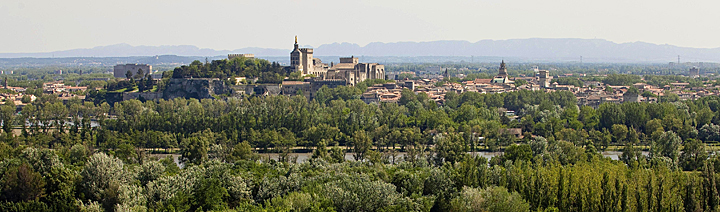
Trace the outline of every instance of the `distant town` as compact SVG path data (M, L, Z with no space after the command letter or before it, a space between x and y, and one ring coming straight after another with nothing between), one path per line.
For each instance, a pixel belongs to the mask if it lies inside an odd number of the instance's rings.
M131 90L113 93L115 101L133 99L150 100L164 98L186 97L215 98L219 94L238 97L245 95L263 96L270 95L295 95L302 94L310 99L314 98L317 91L322 87L353 86L363 81L380 79L387 82L368 85L359 98L367 103L396 102L401 98L403 89L408 89L416 94L423 93L439 105L443 105L447 93L451 92L459 94L467 92L490 93L499 93L526 90L551 92L558 91L568 91L574 94L579 106L589 106L596 108L603 103L644 102L658 102L659 98L667 97L682 100L693 100L707 96L720 96L720 86L705 77L705 83L692 85L687 82L671 82L661 86L638 82L628 85L613 85L591 80L575 80L581 84L558 83L558 80L586 78L593 75L573 73L551 75L549 70L541 70L537 66L532 68L532 75L509 76L505 61L501 61L497 68L497 74L491 78L479 78L469 81L449 81L450 78L465 79L467 74L449 74L448 69L438 66L426 67L418 71L386 73L385 66L377 63L362 63L357 56L341 57L338 63L324 63L318 58L313 58L313 48L299 48L296 37L294 48L290 54L290 65L283 67L288 73L297 72L301 74L301 78L295 79L284 78L280 83L258 83L259 78L237 77L227 80L216 78L188 78L172 79L163 86L172 86L178 93L147 90L143 91ZM120 81L150 77L154 86L163 80L163 73L153 69L152 64L116 64L112 70L112 77ZM85 99L86 86L69 86L61 80L44 83L42 89L44 93L57 95L59 99L66 101L72 98ZM8 86L6 81L4 88L14 92L2 94L2 101L12 101L19 107L35 100L37 96L25 93L26 88ZM698 78L702 75L697 67L691 67L683 74L690 78ZM254 54L234 53L227 56L227 61L235 58L256 59ZM199 82L206 81L207 88L201 89L186 88L187 82ZM211 89L208 82L214 82L220 87L228 87L222 89ZM62 75L62 70L55 70L53 74ZM5 70L3 74L13 74L13 70ZM110 80L102 77L87 80ZM608 77L604 73L596 77ZM227 93L215 93L219 90Z

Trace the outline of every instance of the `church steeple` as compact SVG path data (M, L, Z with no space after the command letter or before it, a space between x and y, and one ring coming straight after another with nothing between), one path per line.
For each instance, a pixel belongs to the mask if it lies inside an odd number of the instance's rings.
M299 48L299 45L297 41L297 36L295 36L295 40L294 47L293 51L290 54L291 63L290 65L293 72L297 71L301 71L303 69L302 67L301 60L302 54Z
M298 41L297 40L297 36L295 36L294 51L299 49Z
M502 60L499 70L498 76L502 77L506 77L508 75L507 72L506 63L505 65L504 60Z

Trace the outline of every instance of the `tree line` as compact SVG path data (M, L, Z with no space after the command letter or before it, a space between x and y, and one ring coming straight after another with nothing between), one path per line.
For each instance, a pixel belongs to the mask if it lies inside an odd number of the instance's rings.
M290 76L290 69L286 69L278 63L269 61L262 59L258 59L241 57L237 57L229 60L225 59L219 60L214 60L210 62L203 63L197 60L188 65L179 67L174 69L171 74L172 78L213 78L226 79L232 77L238 77L259 78L259 83L280 83L285 77Z
M717 208L718 200L716 179L720 164L716 156L708 154L706 144L720 140L718 97L705 97L697 100L654 103L601 104L597 109L577 106L575 96L569 92L522 91L498 94L448 93L442 106L425 95L405 90L398 103L365 104L359 97L358 88L321 88L322 97L310 101L302 96L279 96L232 98L221 100L180 99L149 101L127 100L111 105L71 100L64 104L52 95L46 95L16 112L14 104L0 105L0 122L13 124L3 125L0 169L3 211L30 210L121 210L184 211L233 209L241 211L263 210L338 211L370 210L407 211L547 210L552 211L711 211ZM147 152L156 148L177 149L184 168L180 169L171 158L152 159ZM610 146L621 146L623 154L617 162L604 157L598 152ZM312 160L297 164L290 153L297 150L312 152ZM487 159L467 152L499 150L505 154ZM278 161L264 158L256 152L280 152ZM507 128L521 128L524 133L522 139L510 134ZM498 108L515 111L518 117L501 114ZM345 160L345 152L353 154L354 162ZM642 154L641 149L649 149L649 155Z
M27 146L3 147L0 168L1 179L0 207L1 211L194 211L217 210L256 211L610 211L716 211L718 204L717 166L720 162L715 156L704 163L702 171L684 172L661 160L646 167L632 166L605 157L588 147L582 148L565 141L534 141L530 144L514 145L508 148L505 155L489 159L459 151L443 151L459 147L459 138L451 133L433 137L437 145L413 154L409 154L394 164L386 155L370 155L363 161L336 161L333 152L320 148L314 151L313 158L301 163L285 162L259 158L244 142L230 149L210 148L204 160L186 161L180 169L171 157L157 159L144 155L133 161L123 160L94 147L92 143L77 143L67 148L48 149ZM205 132L189 138L211 142L215 139ZM189 155L183 154L182 161Z

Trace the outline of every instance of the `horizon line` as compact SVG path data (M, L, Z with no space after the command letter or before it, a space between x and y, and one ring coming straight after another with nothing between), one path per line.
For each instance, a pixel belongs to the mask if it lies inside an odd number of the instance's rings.
M720 49L720 47L698 47L680 46L666 43L662 44L654 43L643 41L621 42L617 42L600 38L552 38L530 37L528 38L493 39L484 39L473 42L468 40L456 40L446 39L422 41L402 41L388 42L378 41L370 42L364 45L348 42L336 42L320 44L319 46L305 45L304 46L312 48L318 48L324 45L341 44L345 44L356 45L361 48L367 47L372 44L415 43L448 42L467 42L471 44L475 44L484 41L500 41L523 40L543 39L552 40L572 39L573 40L595 40L604 41L619 45L626 44L642 43L663 46L669 46L682 48L701 49ZM106 45L102 45L86 48L81 47L61 50L34 52L0 52L0 54L38 54L60 52L76 50L89 50L97 48L106 47L125 45L132 47L180 47L185 46L197 48L199 50L226 51L233 51L242 49L253 48L276 50L290 50L293 48L278 48L266 47L250 46L233 49L216 49L205 47L201 47L191 44L181 44L167 45L163 44L159 45L135 45L124 42Z

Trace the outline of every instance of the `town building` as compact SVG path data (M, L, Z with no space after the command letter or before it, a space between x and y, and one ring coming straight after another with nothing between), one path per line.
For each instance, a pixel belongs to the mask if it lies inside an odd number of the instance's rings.
M508 84L515 83L509 79L506 66L503 59L499 68L499 72L497 76L492 80L492 83L504 84Z
M692 77L699 77L699 69L697 67L694 67L690 68L689 72L689 76Z
M623 95L623 102L640 102L640 95L637 93L629 92L625 92Z
M318 58L313 58L313 49L309 48L300 48L296 37L293 51L290 53L291 61L290 68L292 72L300 71L304 75L312 75L321 80L344 80L347 85L355 85L368 79L385 79L385 66L375 63L360 63L358 58L353 56L340 58L340 63L328 65L324 63Z
M328 69L326 79L342 79L346 80L349 85L355 85L368 79L384 79L385 75L385 66L375 63L360 63L357 57L352 56L350 57L340 58L340 63L336 64Z
M538 84L544 88L549 88L550 86L550 82L552 81L552 77L549 75L549 71L547 70L539 70L538 73Z

